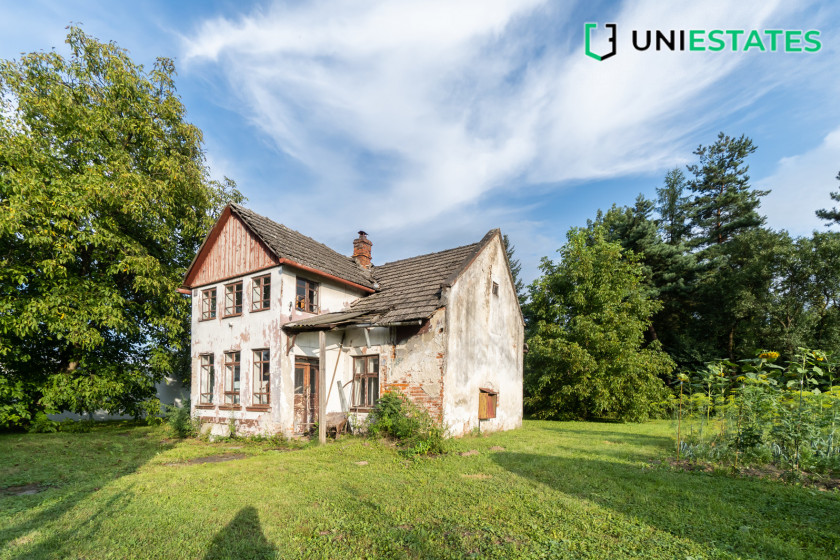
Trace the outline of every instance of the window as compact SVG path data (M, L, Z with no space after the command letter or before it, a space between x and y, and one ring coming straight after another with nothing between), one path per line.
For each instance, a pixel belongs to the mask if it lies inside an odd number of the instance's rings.
M225 354L225 399L224 403L228 405L240 404L240 352L229 352Z
M269 405L270 401L269 399L270 393L269 385L270 377L270 350L254 350L253 355L253 405Z
M270 275L264 276L252 279L252 292L251 299L253 311L264 310L270 308Z
M214 355L201 355L200 358L200 395L199 404L212 404L215 384Z
M236 282L238 283L230 284L225 286L225 303L224 316L240 315L242 312L242 282Z
M353 396L353 403L355 407L364 408L369 408L374 406L379 398L379 356L363 356L354 358L354 373Z
M491 419L496 417L496 413L498 393L490 389L481 388L479 396L479 409L478 420L484 420Z
M217 303L216 288L205 290L201 292L201 320L207 320L216 318L217 308Z
M308 312L318 313L318 284L302 278L297 278L296 287L296 292L295 307Z
M496 281L492 282L492 293L494 296L498 296L499 294L499 285Z

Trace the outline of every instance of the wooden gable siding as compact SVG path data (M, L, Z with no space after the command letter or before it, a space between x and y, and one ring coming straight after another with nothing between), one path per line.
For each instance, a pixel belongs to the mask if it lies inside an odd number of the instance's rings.
M225 221L211 233L185 284L191 287L204 285L243 275L277 265L278 261L263 242L257 238L237 216L228 212Z

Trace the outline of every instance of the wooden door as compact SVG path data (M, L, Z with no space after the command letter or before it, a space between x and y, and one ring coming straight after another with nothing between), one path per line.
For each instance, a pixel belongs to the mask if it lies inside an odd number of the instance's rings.
M310 431L318 419L318 360L305 359L297 358L295 365L294 392L294 428L296 433L304 433Z

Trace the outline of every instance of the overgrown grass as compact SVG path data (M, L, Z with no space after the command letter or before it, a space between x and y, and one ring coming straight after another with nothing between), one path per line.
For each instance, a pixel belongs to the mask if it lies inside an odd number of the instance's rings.
M0 486L38 484L44 491L33 495L12 495L0 489L0 559L79 558L503 558L840 558L840 495L780 483L650 467L650 459L667 456L675 444L667 421L640 425L532 422L513 432L455 440L452 454L416 461L408 460L391 445L348 437L321 447L312 444L288 448L275 442L169 440L165 428L110 426L79 434L0 435ZM240 459L216 463L190 463L191 458L235 453Z

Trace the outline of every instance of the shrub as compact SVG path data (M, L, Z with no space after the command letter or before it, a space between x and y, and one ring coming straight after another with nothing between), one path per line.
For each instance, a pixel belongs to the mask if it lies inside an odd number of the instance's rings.
M191 406L189 400L186 400L181 407L176 406L166 405L166 419L167 423L177 437L180 438L195 437L198 432L198 427L197 423L190 415Z
M28 429L29 433L54 433L58 431L59 425L56 421L50 420L45 412L37 412L35 415Z
M411 402L405 395L398 391L387 391L379 400L367 420L367 432L374 437L389 437L399 442L404 453L412 456L441 454L446 452L446 438L445 429L431 417L427 410Z

